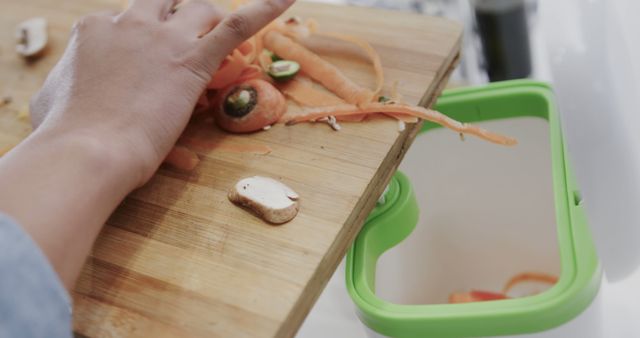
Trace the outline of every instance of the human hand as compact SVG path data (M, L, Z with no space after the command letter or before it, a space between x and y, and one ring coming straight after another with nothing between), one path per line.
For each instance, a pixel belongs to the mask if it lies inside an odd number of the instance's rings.
M134 185L141 185L150 178L176 141L188 122L195 104L221 62L234 48L282 13L295 0L256 0L227 15L218 8L202 0L188 1L172 12L178 0L134 0L128 9L118 15L98 14L84 17L75 25L67 48L61 59L48 76L42 89L31 101L31 112L34 126L38 132L54 135L78 135L81 139L100 146L96 150L125 167L134 176Z

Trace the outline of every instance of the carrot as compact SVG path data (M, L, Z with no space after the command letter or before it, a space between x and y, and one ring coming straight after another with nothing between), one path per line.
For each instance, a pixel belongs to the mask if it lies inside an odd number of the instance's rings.
M264 37L268 32L273 31L278 31L282 32L286 30L284 21L283 20L278 18L274 20L259 31L255 36L257 41L262 41L263 43L263 47L262 51L264 48Z
M331 94L313 87L310 82L309 82L296 78L278 86L279 90L288 97L300 105L313 107L332 106L339 105L345 103L341 99Z
M247 133L261 130L265 127L276 123L285 112L287 108L286 101L283 95L271 84L263 80L256 79L227 86L217 94L213 106L213 111L215 120L218 126L227 131L238 133Z
M240 54L243 58L246 64L250 64L254 62L262 51L262 43L258 41L255 35L241 44L237 49Z
M248 81L254 79L258 79L263 77L264 73L260 67L261 66L254 65L250 65L245 68L242 72L240 76L236 80L236 82L243 82Z
M163 162L169 164L178 169L186 171L192 171L197 166L200 161L196 153L183 146L176 145L172 149Z
M208 85L208 89L220 89L225 87L236 81L246 67L247 66L244 61L237 58L229 58L224 61L218 70L213 76L212 79Z
M332 38L340 40L354 44L363 49L367 54L371 61L373 65L376 79L376 86L373 93L374 99L379 94L382 89L384 82L384 74L379 54L375 50L367 41L358 37L353 36L344 34L336 33L322 32L324 33L316 33L316 35L321 36Z
M350 115L380 113L390 113L407 115L412 116L436 123L460 133L474 135L490 142L505 145L516 145L518 141L512 138L493 133L479 127L454 120L439 112L421 107L399 104L370 103L359 107L352 105L340 105L332 107L325 107L309 110L304 114L298 115L286 123L289 125L301 122L316 120L316 119L332 115L336 117Z
M510 279L506 284L503 289L503 293L507 294L513 287L520 283L530 281L540 282L550 284L552 285L558 282L558 278L555 276L542 273L529 272L525 272L515 276Z
M288 36L294 39L299 39L307 37L314 33L317 28L317 22L312 19L308 19L303 26L296 24L287 24L283 19L276 19L269 24L257 33L253 38L255 41L255 48L257 55L254 63L260 65L266 72L272 61L270 56L265 56L263 52L264 50L264 36L271 31L276 31L286 36Z
M326 32L320 33L316 33L317 27L317 22L312 19L308 19L304 24L294 22L283 24L275 24L272 29L284 35L298 40L302 38L310 36L312 34L322 36L339 40L354 44L363 49L370 59L373 65L376 78L376 89L371 95L373 99L381 91L384 81L384 75L380 58L374 48L365 40L354 36L336 33L330 33Z
M349 103L354 104L364 104L372 101L375 96L373 92L356 84L342 73L338 68L323 59L303 46L280 33L276 31L269 31L264 37L265 46L284 59L295 61L299 63L303 71L315 80L323 85L332 92Z
M264 45L262 37L259 33L253 36L253 38L255 42L255 47L254 45L255 51L255 57L253 61L254 64L256 64L260 65L259 61L260 57L263 53L264 49Z
M252 38L250 38L238 46L237 49L242 55L251 55L252 52L253 54L254 48L254 44L255 44Z
M208 85L208 89L221 89L235 82L237 82L247 68L252 68L259 69L258 66L252 65L252 64L258 57L257 43L255 38L251 38L243 43L229 55L225 59L220 66L217 71L213 74L212 79Z

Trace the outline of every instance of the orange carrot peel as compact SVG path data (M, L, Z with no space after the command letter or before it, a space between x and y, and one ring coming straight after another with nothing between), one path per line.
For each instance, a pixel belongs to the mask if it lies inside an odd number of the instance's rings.
M322 33L316 33L316 35L321 36L328 37L340 40L354 44L364 50L370 59L373 65L376 81L376 86L373 92L373 96L371 101L374 101L382 90L384 83L384 74L380 57L373 47L366 40L353 36L344 34L324 32Z
M486 291L472 290L468 292L455 292L450 294L449 299L449 303L453 304L462 303L477 302L510 299L508 295L511 290L517 285L524 282L538 282L553 285L558 281L558 277L549 274L530 272L525 272L512 277L505 285L501 293L491 292Z
M530 272L526 272L517 275L511 278L505 285L502 291L505 294L507 294L517 285L524 282L539 282L548 284L553 285L559 281L557 277L552 275L541 273Z
M305 113L296 116L287 122L288 125L304 122L317 120L317 119L330 116L344 116L361 114L384 113L389 113L412 116L439 124L456 132L466 134L473 135L493 143L510 146L517 144L517 140L512 138L494 133L473 125L459 122L437 111L415 106L402 104L369 103L359 107L352 105L343 105L331 107L325 107L309 110Z

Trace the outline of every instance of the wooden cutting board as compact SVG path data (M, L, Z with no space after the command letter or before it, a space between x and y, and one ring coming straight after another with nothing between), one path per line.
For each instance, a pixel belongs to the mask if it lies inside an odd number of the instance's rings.
M343 130L337 133L324 124L273 127L270 131L228 138L228 142L265 144L274 150L268 155L233 154L216 151L199 153L202 161L194 173L183 173L163 167L147 185L131 194L111 217L98 240L74 293L74 327L79 336L102 337L287 337L293 336L342 258L419 129L419 125L410 125L401 133L395 121L378 120L360 124L343 124ZM322 30L352 34L368 39L381 55L386 75L386 92L394 80L399 80L399 91L409 103L430 105L442 88L457 58L462 27L447 20L395 12L301 2L295 5L290 14L316 18ZM11 95L13 103L0 108L0 148L18 143L30 131L27 120L17 116L27 110L28 98L35 92L63 51L71 25L80 16L93 11L118 8L119 0L84 0L52 2L48 0L21 0L4 3L0 16L0 96ZM226 192L237 180L252 175L265 175L280 179L301 194L301 210L296 220L281 226L270 226L228 202ZM14 54L13 29L19 21L34 16L45 16L50 22L50 49L44 58L32 64L25 63ZM321 52L360 84L371 85L373 81L369 62L355 50L342 49L341 53L320 44ZM350 59L341 54L352 53Z

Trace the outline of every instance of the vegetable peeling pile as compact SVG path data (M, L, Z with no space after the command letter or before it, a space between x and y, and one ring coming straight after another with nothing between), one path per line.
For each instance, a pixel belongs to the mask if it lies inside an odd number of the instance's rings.
M341 131L343 122L358 123L380 118L398 120L398 131L404 131L407 123L414 123L421 119L434 122L461 134L470 134L494 143L505 145L515 145L517 140L482 129L476 126L456 121L436 111L404 103L397 91L397 80L387 96L381 95L385 80L381 59L375 49L366 40L344 34L318 31L318 23L314 20L294 17L286 20L278 18L251 38L240 45L222 62L196 105L191 123L164 162L184 171L190 171L196 168L200 160L198 153L215 151L236 153L267 154L272 150L265 145L245 140L232 139L215 129L213 124L230 133L241 134L266 131L278 123L290 126L302 123L323 122L336 131ZM348 77L336 66L308 48L305 43L313 37L335 40L353 45L365 53L371 64L371 72L375 79L373 88L364 87ZM242 5L247 0L235 0L232 5L234 9ZM7 149L0 149L0 155Z
M403 103L395 88L388 97L380 95L385 81L380 57L369 43L357 37L336 33L318 32L318 24L312 19L305 20L295 17L287 20L277 19L251 38L240 45L222 62L197 104L194 115L207 114L212 115L217 126L230 133L249 133L269 130L273 124L282 123L291 126L301 123L324 122L337 131L341 130L340 122L362 122L376 118L397 119L399 131L403 131L406 123L414 123L421 119L437 123L460 134L470 134L494 143L509 146L518 143L515 139L497 134L472 125L456 121L436 111ZM363 87L345 75L340 69L305 46L305 41L315 36L335 40L354 45L366 53L371 63L371 70L376 82L374 88ZM197 155L189 151L196 151L186 143L178 141L178 150L173 150L165 162L184 170L192 170L197 164ZM232 8L240 7L247 0L235 0ZM243 148L238 148L230 151L244 152ZM287 109L292 105L300 109Z

